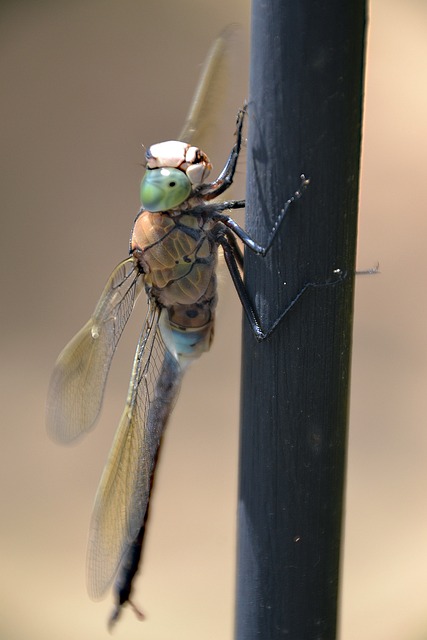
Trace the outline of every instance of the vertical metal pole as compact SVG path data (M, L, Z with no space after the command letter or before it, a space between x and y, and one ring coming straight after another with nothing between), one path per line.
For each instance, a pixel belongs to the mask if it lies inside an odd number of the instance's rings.
M243 346L243 376L239 500L236 640L274 640L285 637L294 640L334 640L336 629L347 427L361 127L365 15L364 0L253 0L251 78L249 110L247 229L259 242L266 238L282 205L298 186L301 172L312 180L303 197L289 210L278 238L266 259L245 253L245 282L267 328L306 283L331 279L336 268L347 272L347 279L335 285L308 289L268 340L257 344L245 320Z

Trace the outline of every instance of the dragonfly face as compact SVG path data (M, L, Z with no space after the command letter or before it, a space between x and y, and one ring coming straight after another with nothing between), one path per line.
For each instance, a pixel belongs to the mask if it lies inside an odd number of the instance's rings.
M151 212L158 212L173 209L181 204L187 199L191 192L191 183L185 174L178 169L172 168L160 168L147 171L141 183L140 196L141 194L141 203L144 209Z
M152 145L146 152L147 171L142 180L140 193L142 207L146 210L151 212L166 211L182 205L189 196L194 186L204 182L209 174L212 167L208 158L199 148L177 141L170 141Z

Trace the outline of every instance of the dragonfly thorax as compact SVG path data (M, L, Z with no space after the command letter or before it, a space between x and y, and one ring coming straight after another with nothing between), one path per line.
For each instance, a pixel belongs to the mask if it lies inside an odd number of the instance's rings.
M175 216L171 216L167 213L143 211L136 219L131 238L131 251L140 269L143 273L146 286L161 305L169 308L175 305L198 305L209 290L208 299L215 298L215 291L210 289L215 280L215 271L217 260L217 246L203 216L183 212ZM202 326L191 321L188 326ZM205 324L205 318L201 324Z

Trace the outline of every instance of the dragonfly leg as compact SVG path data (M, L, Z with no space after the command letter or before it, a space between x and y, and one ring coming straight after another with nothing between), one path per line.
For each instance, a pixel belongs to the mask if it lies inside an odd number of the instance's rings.
M217 238L218 244L222 247L225 260L243 308L253 332L257 340L261 341L266 338L269 333L264 331L261 326L257 313L252 303L242 278L239 268L239 259L236 250L237 245L236 241L230 241L231 234L225 232L219 234Z
M311 288L327 286L337 284L345 279L346 273L339 270L335 272L335 279L322 282L306 282L297 294L280 314L270 327L265 329L262 326L256 309L252 302L239 269L239 257L236 251L237 244L231 240L231 234L226 231L218 234L217 241L223 250L226 263L247 318L256 339L260 342L269 337L284 318L306 291Z
M225 232L227 241L230 246L231 251L237 265L240 271L243 271L244 261L244 256L242 251L237 241L235 236L228 228Z
M216 221L221 222L237 235L244 244L258 255L265 256L270 249L277 233L291 205L302 196L310 181L303 173L300 177L301 181L299 187L290 198L286 201L277 218L269 234L267 241L265 245L261 245L251 238L248 233L239 226L230 216L220 213L223 210L242 207L245 201L232 201L221 203L216 206L217 213L213 213L212 218Z
M230 187L233 181L236 169L238 159L241 149L244 119L247 112L247 104L245 103L242 109L240 109L237 115L236 126L236 140L226 163L223 169L217 179L210 183L200 185L196 190L198 195L202 196L205 200L210 200L217 197Z

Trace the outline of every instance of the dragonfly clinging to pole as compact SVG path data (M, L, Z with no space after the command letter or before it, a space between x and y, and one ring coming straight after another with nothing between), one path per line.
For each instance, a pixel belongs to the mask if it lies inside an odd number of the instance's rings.
M47 410L48 431L56 442L70 443L92 428L100 412L108 371L118 342L139 295L144 290L148 303L148 310L136 351L126 404L98 490L93 511L88 548L88 592L95 599L102 597L114 581L115 608L109 623L116 620L126 601L139 613L131 598L132 583L140 561L151 489L162 434L178 393L183 374L188 366L211 346L217 298L216 277L218 247L222 248L228 268L255 336L259 340L266 338L310 283L304 285L300 293L267 331L263 328L243 282L243 258L239 241L259 255L265 255L271 246L278 228L292 202L299 198L308 181L302 175L300 187L284 205L264 247L257 243L225 212L245 207L245 200L215 202L232 184L242 144L243 126L248 107L241 108L237 117L235 141L225 166L215 181L206 181L212 167L206 153L190 143L202 122L211 85L221 61L228 36L226 31L215 43L207 60L195 101L179 140L152 145L146 152L146 171L141 183L141 208L135 220L130 241L130 255L115 268L107 283L92 317L64 349L57 360L50 383Z

